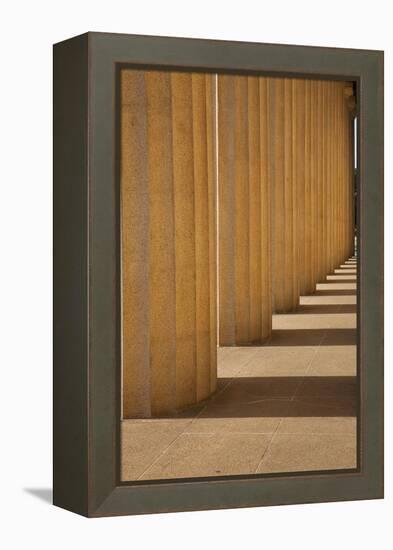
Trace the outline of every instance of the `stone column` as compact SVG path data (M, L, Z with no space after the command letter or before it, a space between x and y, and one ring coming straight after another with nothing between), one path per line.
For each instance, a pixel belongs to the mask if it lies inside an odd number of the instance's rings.
M214 391L216 382L216 333L215 180L213 127L215 122L213 84L215 76L189 73L124 70L121 74L121 168L120 173L121 195L123 412L124 418L158 416L194 404L206 398Z
M255 77L218 75L218 134L219 220L219 345L242 345L263 343L270 335L271 330L270 219L270 186L268 164L268 98L267 79Z

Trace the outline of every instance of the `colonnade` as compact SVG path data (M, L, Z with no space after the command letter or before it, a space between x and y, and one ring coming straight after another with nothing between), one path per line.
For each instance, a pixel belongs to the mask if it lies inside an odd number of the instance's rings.
M146 417L167 414L205 399L216 390L217 345L263 344L270 336L272 314L296 309L301 294L314 292L316 283L353 253L354 230L353 147L352 120L348 104L352 88L348 83L332 81L123 69L120 81L120 142L122 326L123 417Z
M261 344L271 335L271 314L291 311L297 307L300 295L313 292L317 283L353 253L354 231L354 191L352 117L347 101L349 85L343 82L259 77L228 76L218 75L219 243L219 345Z
M344 93L345 83L329 81L274 79L271 83L274 119L273 124L274 144L281 142L275 121L281 119L279 124L285 125L285 141L272 155L272 161L276 168L278 164L285 166L283 170L274 169L275 190L273 208L275 222L274 233L274 308L276 312L286 312L296 307L300 295L314 291L315 285L353 252L354 230L354 196L352 122Z

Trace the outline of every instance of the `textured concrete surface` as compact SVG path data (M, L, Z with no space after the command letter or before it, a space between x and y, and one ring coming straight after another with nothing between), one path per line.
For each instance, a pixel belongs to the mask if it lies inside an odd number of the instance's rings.
M356 468L356 348L355 344L356 310L356 265L350 260L332 274L338 277L319 284L314 295L300 298L300 304L295 314L273 315L273 331L271 340L262 347L228 347L218 349L218 386L216 394L208 400L175 416L149 420L126 420L122 422L122 480L155 479L334 469ZM353 279L342 281L339 276L343 270L347 273L348 267Z

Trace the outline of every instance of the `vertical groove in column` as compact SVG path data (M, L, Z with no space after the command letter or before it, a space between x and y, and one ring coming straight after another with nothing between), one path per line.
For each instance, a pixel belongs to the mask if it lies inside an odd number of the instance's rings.
M353 214L353 181L354 177L353 170L354 161L353 156L354 153L353 148L353 114L347 109L347 142L348 160L347 164L348 168L348 207L347 216L348 220L347 225L347 254L349 258L353 253L353 244L354 240L353 229L354 225Z
M328 251L327 228L328 230L327 221L327 121L326 117L327 109L327 82L323 80L322 87L322 157L323 161L322 170L322 248L323 253L322 258L323 258L322 267L322 281L328 272Z
M206 108L206 79L204 74L192 74L192 88L194 155L195 217L195 261L196 283L196 353L197 375L197 401L204 399L210 394L210 266L209 241L209 202L208 179L207 150L206 141L207 131Z
M234 169L235 173L235 307L236 317L235 324L236 344L249 343L250 307L249 264L249 200L248 149L249 145L248 134L248 96L247 77L239 76L235 78L235 165Z
M209 272L210 294L210 393L215 392L217 383L217 266L217 202L216 198L217 192L217 160L216 156L217 148L217 132L216 123L217 111L216 107L217 91L217 75L206 75L206 106L207 128L207 155L208 177L208 199L209 221Z
M331 189L331 260L332 270L337 267L335 257L335 190L336 168L335 160L336 161L335 149L336 145L335 122L336 82L331 82L331 100L330 123L330 133L331 155L330 167Z
M329 263L328 258L329 254L328 241L328 152L327 120L328 98L328 82L324 81L323 84L323 102L322 113L323 143L323 208L322 212L323 226L323 275L323 279L329 272Z
M234 345L236 341L235 328L235 238L234 230L235 218L235 114L235 76L219 75L217 81L218 105L218 141L219 153L218 157L219 215L219 339L219 345Z
M339 208L339 240L340 262L344 262L343 237L343 199L344 177L343 169L344 167L343 157L344 153L343 142L343 118L344 114L343 105L343 86L341 83L340 87L339 108L340 109L339 126L339 142L340 150L339 154L340 164L339 191L339 202L338 200Z
M274 193L274 260L273 274L274 282L274 311L278 313L286 311L285 292L285 202L284 156L284 79L271 79L271 93L274 97L274 108L273 117L274 123L273 148L274 150L272 160L274 167L274 181L273 185Z
M171 87L170 74L165 72L146 72L147 106L147 130L149 178L150 244L150 365L152 414L156 414L176 408L176 346L175 277L173 167L172 132ZM165 285L161 284L164 279Z
M322 115L323 113L322 108L323 82L319 81L317 83L317 282L321 282L323 279L323 218L322 220L323 212L323 167L322 134L323 130L322 125Z
M332 96L331 92L332 90L332 83L328 81L327 86L326 130L326 140L327 152L326 150L327 160L326 174L327 180L327 272L331 273L334 268L332 257L332 247L331 230L332 226L331 209L332 203L331 188L332 190L331 171L332 162L331 155L331 146L332 142L331 127L331 118Z
M272 328L272 257L271 207L272 203L271 186L272 177L269 160L272 154L271 145L270 112L270 87L269 82L271 79L260 77L259 82L260 137L260 180L261 188L260 192L261 204L261 220L260 224L261 238L261 315L262 319L261 334L262 342L270 337Z
M121 260L122 278L122 356L123 378L123 416L127 418L131 416L140 417L151 415L150 405L149 316L149 219L148 164L146 151L147 141L146 98L145 79L143 71L121 71L121 135L120 139L121 161L121 242L122 256ZM128 334L133 334L134 338L127 338Z
M261 161L260 138L260 110L259 81L258 77L248 77L248 138L249 196L248 215L249 231L249 333L246 343L257 343L261 341L262 331L262 310L264 306L262 295L262 275L261 232L262 228L261 207Z
M195 249L194 174L192 76L188 73L175 73L171 73L172 96L173 156L174 197L175 217L175 251L176 275L176 407L182 407L196 402L197 371L196 362L196 294L195 271Z
M298 231L297 236L297 256L296 261L298 277L298 290L297 294L303 295L306 291L307 287L306 250L306 229L305 225L306 211L305 178L305 80L297 79L294 82L295 103L294 118L295 152L294 163L296 186L295 190L296 202L295 219Z
M284 220L285 234L285 247L284 280L285 280L284 289L285 293L284 302L285 311L289 311L296 307L297 303L297 280L295 256L296 244L296 230L295 195L294 188L295 181L293 167L293 95L292 91L293 85L292 79L285 79L284 82L284 204L285 216Z
M348 161L347 138L347 130L348 112L346 106L346 102L343 88L343 139L344 161L344 168L343 205L343 255L347 256L348 252L347 247L347 218L348 196Z
M310 170L311 180L310 184L311 190L311 262L312 289L315 289L315 285L317 282L317 203L317 131L317 81L311 81L311 138L310 142L311 165Z
M355 140L354 131L354 118L355 114L351 113L349 124L349 142L350 176L350 206L349 204L350 212L349 216L350 220L350 232L349 236L350 240L349 247L349 256L352 256L354 253L355 224L354 215L354 176L355 178L354 169L354 138Z
M300 244L299 239L299 210L301 206L299 205L298 175L296 167L297 161L297 143L295 127L297 105L296 104L295 85L296 79L292 79L292 84L290 88L292 99L291 103L292 109L292 126L291 130L292 138L292 219L292 229L293 233L292 246L293 285L292 304L292 309L296 309L299 303L300 273L298 260L299 258L299 248Z
M339 84L335 82L334 93L334 159L333 164L334 168L333 191L333 224L334 222L333 231L334 255L334 261L335 265L339 265L338 240L338 182L339 178L338 151L338 140L339 134L338 123L339 111L338 107L339 89Z
M152 415L156 415L174 409L176 405L176 297L174 231L173 151L172 144L171 82L169 72L146 72L148 137L149 189L150 228L150 355Z
M313 291L313 281L311 264L312 260L312 214L311 191L311 187L312 183L311 178L311 101L311 81L306 79L305 84L305 164L304 168L305 180L305 223L305 259L304 263L305 277L305 286L304 291L307 295Z

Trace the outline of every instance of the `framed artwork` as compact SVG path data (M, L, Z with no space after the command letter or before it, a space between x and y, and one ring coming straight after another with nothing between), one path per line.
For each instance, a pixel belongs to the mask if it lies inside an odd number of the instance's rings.
M383 52L374 51L97 33L88 33L54 45L54 504L88 517L380 498L383 494Z

